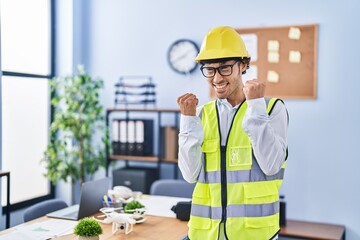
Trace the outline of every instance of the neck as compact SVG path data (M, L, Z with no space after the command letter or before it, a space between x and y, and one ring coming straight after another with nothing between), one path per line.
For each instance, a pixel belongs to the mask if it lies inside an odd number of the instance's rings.
M233 107L241 103L245 100L245 96L243 92L244 91L239 91L238 94L237 94L233 96L229 96L227 99L227 100Z

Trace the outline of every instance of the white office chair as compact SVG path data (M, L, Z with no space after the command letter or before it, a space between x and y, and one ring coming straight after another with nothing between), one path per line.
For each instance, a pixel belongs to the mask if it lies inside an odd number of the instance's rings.
M46 200L38 203L26 209L24 213L24 222L25 222L44 216L48 213L62 209L69 206L62 200L58 199L49 199L51 200Z
M191 198L195 184L191 184L183 180L177 179L161 179L153 182L150 189L150 194L153 195L158 195L169 196L178 197Z

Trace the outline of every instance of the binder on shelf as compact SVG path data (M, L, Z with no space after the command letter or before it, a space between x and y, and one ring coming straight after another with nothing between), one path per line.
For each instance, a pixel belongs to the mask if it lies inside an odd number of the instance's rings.
M128 137L127 122L124 120L120 120L119 122L118 120L119 126L119 138L120 140L119 153L117 154L122 155L126 155L128 154L127 149L128 148L127 145Z
M135 155L139 156L143 156L144 154L144 134L145 136L144 127L144 122L140 120L139 120L135 122Z
M119 129L119 124L117 120L113 120L112 122L111 129L112 147L114 155L115 154L120 154L120 146Z
M128 135L127 142L128 146L127 151L128 151L127 155L135 155L135 121L131 120L127 121L127 131Z
M128 120L122 119L117 119L113 121L112 129L113 133L112 132L113 151L115 155L120 155L143 156L153 156L153 120L137 119L132 119Z
M176 160L178 157L178 128L176 127L170 126L166 126L161 128L161 134L162 144L161 142L162 148L162 155L165 160Z
M136 135L137 137L135 138L138 151L136 152L141 156L150 156L154 155L153 150L154 129L153 120L145 119L137 119L136 122L137 122L136 127L135 129L137 133Z

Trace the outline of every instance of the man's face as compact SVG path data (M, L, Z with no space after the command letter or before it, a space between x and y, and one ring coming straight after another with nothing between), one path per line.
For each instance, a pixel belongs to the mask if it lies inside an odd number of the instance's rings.
M204 64L202 67L202 71L207 80L214 90L216 96L220 99L234 99L242 90L241 71L240 67L245 66L238 61L234 60L224 62Z

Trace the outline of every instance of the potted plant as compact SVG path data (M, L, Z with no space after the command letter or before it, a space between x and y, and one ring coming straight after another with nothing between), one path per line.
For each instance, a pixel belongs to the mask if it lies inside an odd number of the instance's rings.
M95 79L85 72L83 66L78 66L78 73L72 76L60 77L53 78L50 82L51 92L51 102L53 109L53 120L50 127L50 142L47 147L44 158L47 171L45 174L55 185L60 179L66 182L70 179L72 184L72 203L75 203L75 183L80 182L80 186L85 180L85 176L92 176L101 166L105 167L105 162L106 156L105 149L109 142L109 136L108 131L105 126L104 111L99 99L99 92L103 87L103 81L100 79ZM95 141L94 136L101 140Z
M73 230L74 234L79 236L79 240L97 240L99 239L99 235L101 235L103 231L100 224L95 219L91 218L84 218L80 220Z
M138 220L139 219L143 218L143 216L145 213L144 205L138 201L136 200L132 200L124 206L124 209L125 213L133 214L133 217Z

